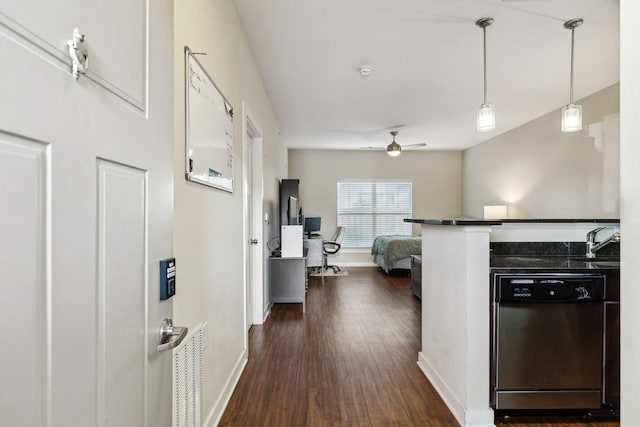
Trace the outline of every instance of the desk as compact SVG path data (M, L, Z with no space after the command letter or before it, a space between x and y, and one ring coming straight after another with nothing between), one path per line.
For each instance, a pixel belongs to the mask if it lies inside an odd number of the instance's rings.
M270 281L270 299L272 303L302 303L302 312L305 313L306 303L306 266L307 256L301 257L269 257L269 263L270 269L269 273Z
M318 238L310 238L312 239L305 238L303 241L303 248L306 248L308 250L307 261L307 267L323 267L323 240L321 236Z

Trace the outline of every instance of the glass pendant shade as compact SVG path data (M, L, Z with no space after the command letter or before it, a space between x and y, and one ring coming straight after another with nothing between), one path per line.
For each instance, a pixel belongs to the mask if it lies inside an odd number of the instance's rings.
M568 21L563 24L564 28L571 30L571 52L570 85L570 89L569 104L562 108L561 131L564 132L574 132L582 130L582 106L574 104L573 78L574 72L574 38L575 28L579 26L583 23L583 19L577 18Z
M481 132L485 132L495 130L495 110L493 104L487 103L483 103L480 107L477 118L477 131Z
M582 130L582 106L574 104L570 104L563 107L562 111L562 115L561 132L574 132Z

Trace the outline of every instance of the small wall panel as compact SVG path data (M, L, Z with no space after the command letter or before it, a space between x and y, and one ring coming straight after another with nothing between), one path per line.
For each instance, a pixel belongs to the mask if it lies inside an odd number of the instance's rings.
M131 425L131 420L136 420L135 425L146 426L147 372L146 326L147 308L147 290L146 279L147 257L146 247L147 231L147 176L144 171L99 159L98 164L98 338L98 425L103 426Z
M51 315L50 238L50 149L48 145L0 133L0 196L2 211L0 225L0 257L2 265L0 312L7 326L3 338L3 348L0 366L0 424L8 426L48 426L50 422L51 374Z

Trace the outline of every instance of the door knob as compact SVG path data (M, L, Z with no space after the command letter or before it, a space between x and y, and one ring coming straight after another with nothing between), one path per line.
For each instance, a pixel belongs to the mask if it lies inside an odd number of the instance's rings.
M181 327L173 326L172 319L167 318L163 320L160 330L159 344L157 348L159 352L171 349L176 347L183 341L186 336L188 332L188 327Z
M258 244L258 240L256 239L250 239L249 243L253 245Z

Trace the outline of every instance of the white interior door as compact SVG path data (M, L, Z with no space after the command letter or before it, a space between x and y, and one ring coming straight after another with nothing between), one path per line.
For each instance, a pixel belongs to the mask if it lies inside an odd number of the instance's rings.
M254 291L253 286L254 266L253 264L254 252L253 248L260 243L254 231L253 220L253 191L252 144L253 146L252 138L247 129L243 136L244 145L243 149L244 161L246 162L244 182L245 199L245 225L248 242L247 257L245 262L246 280L245 278L246 288L246 318L245 329L248 331L254 323Z
M263 267L264 257L264 239L262 210L263 200L263 147L262 130L246 105L243 102L243 157L245 204L245 234L248 243L245 260L247 301L246 308L247 330L254 324L262 324L264 316L265 296L263 275L264 271Z
M23 0L19 2L0 0L0 57L4 58L0 78L0 197L2 204L0 256L4 264L0 312L15 331L4 338L7 350L0 357L0 424L10 426L169 426L171 422L171 354L157 352L159 328L163 318L171 316L171 301L159 302L159 261L172 255L172 45L173 5L172 1L91 0L84 2ZM89 73L75 81L72 76L67 42L76 26L86 37L84 43L89 55Z

